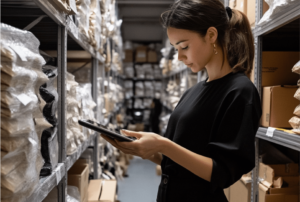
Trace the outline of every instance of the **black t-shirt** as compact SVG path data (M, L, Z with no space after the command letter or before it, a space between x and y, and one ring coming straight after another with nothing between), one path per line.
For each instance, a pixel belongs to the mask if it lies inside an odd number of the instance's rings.
M230 73L219 79L208 82L206 80L198 83L194 86L186 91L171 115L166 132L165 137L195 153L212 158L213 162L213 169L211 178L211 182L207 182L174 162L165 156L163 156L162 167L163 173L174 177L170 181L168 187L168 201L176 200L197 201L225 201L224 196L223 189L228 187L240 179L242 175L251 171L255 165L255 136L259 126L259 122L261 115L261 104L259 95L256 88L244 73Z

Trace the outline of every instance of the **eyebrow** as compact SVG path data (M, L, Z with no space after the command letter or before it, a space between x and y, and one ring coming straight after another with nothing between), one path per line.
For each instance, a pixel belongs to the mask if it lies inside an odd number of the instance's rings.
M183 40L176 43L176 45L178 45L183 42L188 41L189 40ZM171 43L170 44L173 46Z

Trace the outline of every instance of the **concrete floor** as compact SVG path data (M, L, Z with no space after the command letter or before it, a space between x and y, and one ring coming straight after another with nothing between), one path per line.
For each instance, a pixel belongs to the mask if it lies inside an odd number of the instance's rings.
M156 164L155 164L148 160L144 160L138 157L131 160L128 170L129 177L123 179L123 181L119 180L118 183L118 199L121 202L156 202L156 199L158 188L160 181L160 177L156 173Z

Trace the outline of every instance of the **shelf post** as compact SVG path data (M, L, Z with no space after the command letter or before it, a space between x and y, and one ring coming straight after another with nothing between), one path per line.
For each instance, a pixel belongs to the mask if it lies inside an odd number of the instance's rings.
M97 58L92 58L92 65L91 74L92 92L92 96L96 104L97 104L97 98L98 89L97 88L98 82L97 84L98 66L98 62ZM99 133L96 133L96 135L93 141L94 141L93 157L94 179L98 179L98 168L99 164L98 159L98 139ZM96 105L95 110L94 108L95 114L97 114L98 108L98 106Z
M66 76L67 70L66 65L67 43L67 32L66 27L58 25L58 34L57 55L58 77L58 92L59 96L58 107L58 129L59 151L59 163L65 163L66 159L66 98ZM67 173L62 179L58 186L58 202L62 202L66 201L67 192L66 194L67 186Z

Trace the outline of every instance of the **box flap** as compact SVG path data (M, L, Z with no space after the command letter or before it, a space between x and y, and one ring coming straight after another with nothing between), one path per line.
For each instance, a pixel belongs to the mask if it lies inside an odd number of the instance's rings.
M117 184L116 180L104 180L102 186L103 186L102 191L102 193L100 197L100 202L114 202L116 193L116 188Z
M265 87L263 88L262 103L262 110L261 125L265 127L269 127L270 119L270 115L271 99L271 93L272 87Z
M247 175L243 175L241 179L242 182L246 185L252 182L252 178L251 177Z
M100 197L102 185L102 180L90 180L90 182L88 188L88 202L98 202Z
M269 166L262 163L260 163L259 168L259 177L260 183L261 183L265 186L269 188L270 187L271 187L273 183L274 177L275 176L273 168L272 168Z
M281 188L283 184L283 180L282 177L275 177L273 184L273 187L276 188Z

